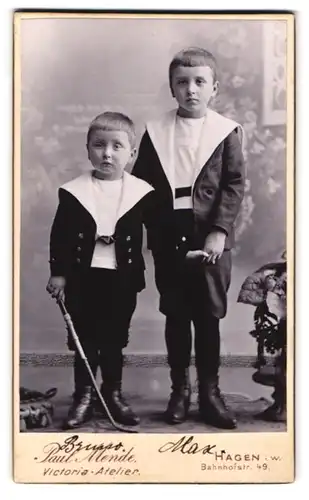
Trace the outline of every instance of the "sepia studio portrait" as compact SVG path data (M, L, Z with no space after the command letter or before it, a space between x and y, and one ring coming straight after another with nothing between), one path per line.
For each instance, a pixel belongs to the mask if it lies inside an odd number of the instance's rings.
M159 15L29 14L16 19L15 78L15 147L19 149L15 165L15 270L15 350L17 399L15 414L19 436L56 433L99 435L115 433L117 440L143 435L174 435L174 443L183 436L205 435L230 436L271 433L276 440L287 432L292 375L293 337L293 311L287 295L292 292L293 220L287 221L288 206L293 213L287 178L293 183L293 116L288 120L291 98L288 69L288 41L292 41L290 16Z

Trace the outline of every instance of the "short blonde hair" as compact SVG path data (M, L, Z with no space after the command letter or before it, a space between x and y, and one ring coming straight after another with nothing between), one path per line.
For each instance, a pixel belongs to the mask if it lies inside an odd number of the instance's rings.
M127 133L130 144L133 149L136 143L136 134L134 124L132 120L127 116L119 112L115 112L107 111L97 116L91 123L88 130L87 137L87 146L89 143L91 135L94 131L99 129L109 131L123 131Z

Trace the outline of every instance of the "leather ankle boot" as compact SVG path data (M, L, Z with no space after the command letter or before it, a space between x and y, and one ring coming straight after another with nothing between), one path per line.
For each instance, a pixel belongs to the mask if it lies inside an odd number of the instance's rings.
M176 371L172 369L171 372L172 386L172 390L168 404L165 414L165 418L166 422L173 425L182 423L187 419L190 403L191 390L189 378L189 370L187 369L183 371Z
M218 377L212 377L199 382L199 410L202 418L205 423L221 429L235 429L237 424L236 420L231 412L226 406L219 389L218 384Z
M69 410L67 419L64 423L64 429L72 429L80 426L91 418L92 414L92 386L85 386L84 388L77 391L75 391L73 403Z
M125 400L122 394L121 389L121 383L119 382L111 385L103 383L101 388L102 394L110 412L116 422L125 425L134 426L140 424L140 419L133 411Z

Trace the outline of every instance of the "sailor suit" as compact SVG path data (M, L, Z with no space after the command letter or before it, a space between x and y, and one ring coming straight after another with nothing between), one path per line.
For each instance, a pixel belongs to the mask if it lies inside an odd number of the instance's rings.
M128 341L128 329L136 304L136 296L145 286L144 272L145 268L142 252L143 223L150 229L153 223L152 197L153 189L150 185L126 172L121 181L101 181L93 176L92 172L88 172L62 186L59 190L59 205L52 226L50 241L50 267L52 276L62 276L66 277L65 302L83 344L99 342L101 349L110 349L112 345L124 347ZM74 349L71 339L69 339L69 347Z
M159 222L155 231L149 230L148 235L149 246L153 249L156 281L160 296L160 310L166 317L166 338L170 365L189 365L191 346L190 324L192 320L195 327L195 346L196 356L202 356L199 365L205 364L204 353L208 351L207 369L216 372L219 358L219 319L225 316L227 308L227 296L231 275L231 258L230 251L234 243L234 224L244 195L245 171L242 149L243 133L240 125L208 108L204 119L179 119L175 109L148 123L139 150L139 155L132 173L155 187L157 218ZM206 263L191 264L184 258L189 250L203 249L207 235L216 230L223 231L226 236L224 253L214 264Z

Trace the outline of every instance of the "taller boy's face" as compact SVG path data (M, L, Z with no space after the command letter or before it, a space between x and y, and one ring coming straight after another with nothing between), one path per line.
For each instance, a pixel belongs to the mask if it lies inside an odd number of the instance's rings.
M206 112L210 99L216 95L218 88L218 82L214 81L212 69L208 66L187 67L179 66L173 71L172 80L172 92L179 105L179 111L182 116L196 118L204 116Z
M97 177L107 180L113 180L120 179L126 166L133 158L135 154L135 150L131 145L129 141L128 134L124 131L110 131L99 129L92 131L87 147L88 151L88 157L94 168Z

